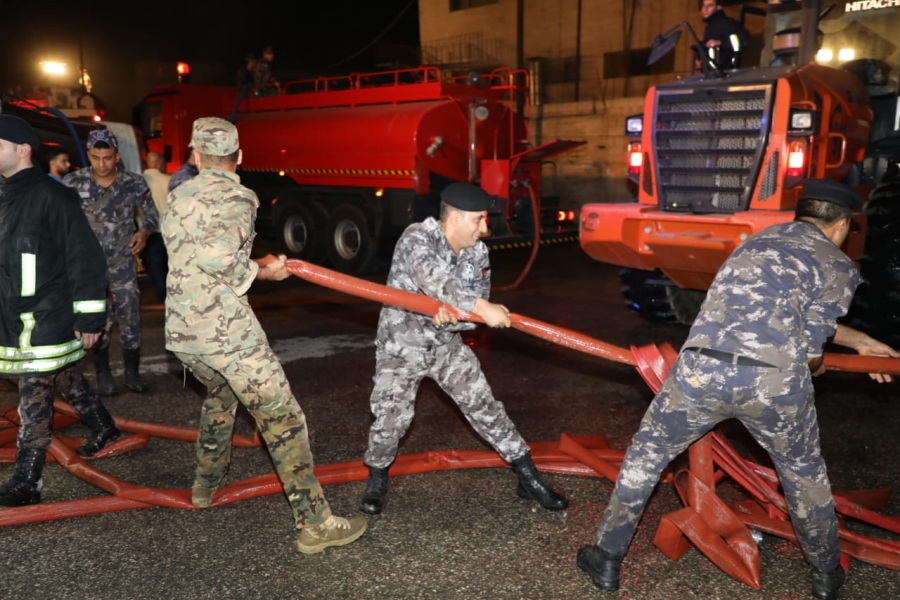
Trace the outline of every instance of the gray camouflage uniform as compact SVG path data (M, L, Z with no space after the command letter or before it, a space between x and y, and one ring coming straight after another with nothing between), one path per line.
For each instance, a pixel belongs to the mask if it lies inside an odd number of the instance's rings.
M458 332L475 328L475 323L462 323L437 328L430 317L386 305L381 311L376 338L376 370L370 404L375 420L370 430L368 448L363 461L370 467L387 468L397 455L399 442L411 424L419 382L425 377L431 377L450 395L479 434L509 463L530 451L500 402L495 399L474 353L462 340ZM459 257L452 249L437 220L430 218L407 228L396 245L387 285L394 288L423 294L468 311L472 310L477 299L489 297L491 272L487 247L481 242L461 250Z
M170 269L167 280L165 343L209 390L202 407L197 444L197 483L215 489L225 477L231 455L231 441L237 405L240 401L255 419L288 498L298 528L320 524L332 514L314 473L305 415L292 394L286 376L248 302L247 293L260 268L250 258L258 200L253 192L240 184L238 175L219 168L207 168L169 194L161 230L169 253Z
M129 350L138 349L141 343L139 290L137 280L137 263L129 247L130 241L135 232L135 212L138 208L143 216L142 227L150 235L158 230L159 215L146 182L142 176L117 168L116 180L107 188L101 187L93 177L93 168L87 167L66 176L62 182L78 191L82 207L94 232L99 240L107 260L109 272L109 289L113 302L108 306L105 333L97 344L97 348L107 348L110 342L109 335L114 317L118 318L122 348Z
M650 406L624 458L613 495L598 533L598 547L615 556L624 556L646 502L664 468L675 457L722 420L738 418L770 456L779 475L797 537L811 566L828 573L838 567L839 549L834 504L820 448L813 389L808 360L821 355L827 338L835 333L837 319L846 313L860 277L853 262L812 223L795 222L773 226L744 242L720 268L673 370ZM772 366L768 367L731 364L689 349L706 348L744 356Z

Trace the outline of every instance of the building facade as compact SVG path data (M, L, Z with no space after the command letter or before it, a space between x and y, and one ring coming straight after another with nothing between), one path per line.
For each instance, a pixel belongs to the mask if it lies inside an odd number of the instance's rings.
M556 193L570 203L629 200L632 196L626 184L625 117L642 112L644 96L649 87L691 74L693 62L690 35L685 32L675 51L653 66L646 65L653 39L681 21L688 21L701 39L704 27L697 0L450 0L418 0L423 64L433 64L458 73L470 71L487 72L496 67L519 67L531 73L532 92L528 109L531 139L536 144L553 139L586 140L587 145L557 157L546 173L548 186L556 180ZM748 15L744 23L758 41L765 21L759 16ZM753 64L754 47L742 59L743 65ZM725 8L728 15L739 18L739 6Z

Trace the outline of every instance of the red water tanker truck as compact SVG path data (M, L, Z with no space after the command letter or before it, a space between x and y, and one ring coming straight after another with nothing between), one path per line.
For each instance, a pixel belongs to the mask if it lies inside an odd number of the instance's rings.
M242 181L260 197L259 233L271 235L288 255L319 263L327 262L340 271L358 274L371 266L380 249L389 250L407 225L438 213L440 191L452 182L467 181L478 184L497 199L490 215L490 242L533 239L536 220L543 240L564 237L576 240L575 211L560 210L558 198L542 198L542 160L583 143L555 141L534 148L529 141L525 116L515 111L516 97L527 96L527 73L505 69L480 77L446 79L436 67L421 67L416 69L289 82L280 86L240 88L183 84L164 86L152 90L142 102L142 121L149 150L163 153L173 170L185 160L192 120L204 116L221 116L236 124L243 152Z

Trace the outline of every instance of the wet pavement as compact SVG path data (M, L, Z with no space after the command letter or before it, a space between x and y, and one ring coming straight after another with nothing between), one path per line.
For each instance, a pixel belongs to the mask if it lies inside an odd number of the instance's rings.
M561 599L582 598L686 599L809 598L808 569L797 547L769 535L761 543L762 589L757 592L731 579L695 550L673 563L651 544L660 516L682 507L671 485L661 485L653 497L623 567L621 592L603 594L573 564L577 548L592 541L613 485L602 479L547 474L547 480L571 499L568 511L553 514L515 496L515 476L505 468L426 473L393 478L384 514L369 519L370 530L354 544L307 557L296 552L290 509L280 493L201 511L151 508L0 529L0 598L171 598L208 599L243 598ZM308 418L317 465L361 459L366 445L378 306L293 280L255 285L250 296ZM527 441L556 440L560 434L606 435L613 448L625 448L652 396L633 368L563 349L513 330L492 331L482 327L467 338L481 360L489 381ZM667 341L679 346L686 328L644 322L620 302L616 269L590 261L575 245L544 247L532 272L518 290L496 293L493 299L522 314L577 330L621 346ZM894 400L899 384L880 387L863 375L827 374L816 380L823 451L835 489L867 489L900 484L896 445L900 410ZM195 428L202 392L163 349L163 312L147 306L143 313L145 379L153 386L149 395L123 394L106 402L117 417ZM443 449L488 450L439 387L426 380L419 393L416 418L400 449L404 454ZM154 437L145 449L97 461L98 467L128 481L154 487L187 488L193 480L193 445ZM900 573L854 561L842 598L876 599L900 598ZM97 490L51 463L45 470L43 499L48 502L96 496ZM236 449L229 481L272 472L268 456L263 449ZM326 495L338 515L356 512L364 482L326 486ZM528 258L525 251L493 252L495 286L513 281ZM744 455L763 462L761 451L736 422L722 428ZM741 499L741 492L726 481L718 490L727 500ZM17 394L0 386L0 406L14 406ZM244 412L237 433L252 434L250 420ZM900 515L900 502L892 496L887 512ZM113 367L122 369L118 347L114 341ZM143 292L146 305L155 302L149 286ZM0 477L7 479L13 465L2 464ZM84 428L72 425L65 433L80 436Z

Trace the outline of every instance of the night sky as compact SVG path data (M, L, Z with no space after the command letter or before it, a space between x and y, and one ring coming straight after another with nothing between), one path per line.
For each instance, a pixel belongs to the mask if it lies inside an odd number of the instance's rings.
M83 49L84 64L94 80L95 90L102 98L105 78L115 77L126 64L141 61L188 61L223 63L231 75L238 69L246 53L259 53L266 44L275 47L274 72L280 80L324 74L339 74L374 68L374 48L351 60L341 62L372 42L394 19L400 19L380 40L396 44L419 45L417 0L336 0L328 2L265 0L253 2L226 2L159 0L139 3L129 0L66 2L55 0L0 0L0 90L15 84L38 84L40 60L62 60L77 72L79 40Z

